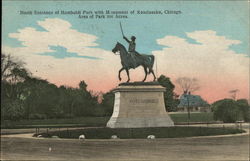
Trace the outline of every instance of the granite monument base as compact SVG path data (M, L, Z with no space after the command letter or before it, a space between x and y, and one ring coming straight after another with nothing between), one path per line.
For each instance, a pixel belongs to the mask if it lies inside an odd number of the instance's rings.
M166 127L175 126L165 109L164 100L164 94L165 88L161 86L156 82L150 82L148 83L125 83L121 84L115 89L113 91L115 94L115 99L113 112L112 116L108 122L106 127L115 128L130 128L153 127Z

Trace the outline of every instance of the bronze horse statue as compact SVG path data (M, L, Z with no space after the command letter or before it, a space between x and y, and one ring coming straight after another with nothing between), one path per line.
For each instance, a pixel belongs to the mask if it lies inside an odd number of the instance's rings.
M135 59L136 65L135 67L132 62L133 60L132 56L128 53L126 49L121 43L117 42L116 46L111 50L113 51L111 52L116 53L118 50L120 54L119 54L120 56L122 67L119 71L118 77L121 82L121 78L120 74L123 70L127 70L126 71L128 78L127 82L131 81L130 80L129 71L131 68L136 68L140 66L141 66L144 68L145 76L143 80L142 81L143 83L146 79L148 74L152 73L154 77L154 82L156 78L156 77L153 70L154 58L155 60L154 55L150 55L142 54L135 55Z

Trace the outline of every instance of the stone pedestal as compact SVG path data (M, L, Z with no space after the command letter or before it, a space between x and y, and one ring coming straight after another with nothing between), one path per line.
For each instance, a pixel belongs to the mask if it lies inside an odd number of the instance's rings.
M120 85L112 91L115 93L115 97L114 108L112 116L108 122L106 127L115 128L129 128L150 127L164 127L175 126L165 109L163 93L166 89L157 83L146 83L140 84L126 83Z

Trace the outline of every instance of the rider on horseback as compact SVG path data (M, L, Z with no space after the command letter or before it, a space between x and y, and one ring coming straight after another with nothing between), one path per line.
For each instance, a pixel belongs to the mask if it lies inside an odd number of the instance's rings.
M136 51L135 50L136 45L135 41L136 37L134 36L131 37L131 41L129 40L124 36L123 37L129 44L129 46L128 51L132 59L132 62L133 68L136 68L137 64L136 63L136 56L142 56Z

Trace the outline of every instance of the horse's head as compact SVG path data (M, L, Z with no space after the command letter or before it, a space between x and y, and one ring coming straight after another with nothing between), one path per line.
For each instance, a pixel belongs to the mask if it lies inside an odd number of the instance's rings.
M119 51L120 47L120 43L118 41L116 45L112 50L112 52L115 53L118 51Z

